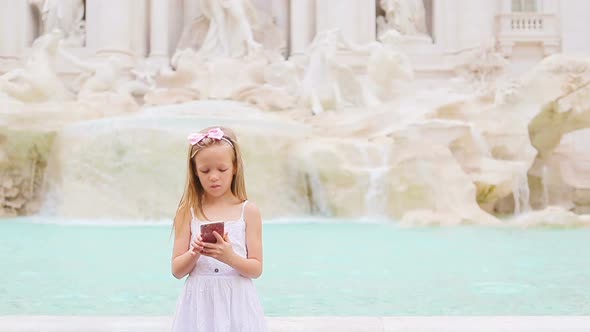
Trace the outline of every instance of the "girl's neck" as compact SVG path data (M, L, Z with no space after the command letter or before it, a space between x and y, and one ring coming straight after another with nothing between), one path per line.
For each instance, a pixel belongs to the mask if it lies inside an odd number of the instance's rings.
M203 203L202 201L203 206L229 205L233 205L241 203L241 201L230 191L227 192L227 193L219 197L212 197L205 194L203 198Z

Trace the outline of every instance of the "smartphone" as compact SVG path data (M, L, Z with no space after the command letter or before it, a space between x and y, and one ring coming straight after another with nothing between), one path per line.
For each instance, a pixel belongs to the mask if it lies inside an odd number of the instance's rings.
M202 240L204 242L213 243L217 243L217 239L212 232L215 231L222 237L224 236L224 221L214 221L212 222L206 222L201 224L200 228Z

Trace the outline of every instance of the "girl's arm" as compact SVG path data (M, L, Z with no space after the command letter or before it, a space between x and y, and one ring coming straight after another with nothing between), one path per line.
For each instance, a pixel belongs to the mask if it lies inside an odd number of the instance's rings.
M174 220L175 226L175 234L172 261L172 273L175 278L180 279L184 277L191 272L194 268L200 255L196 247L194 248L190 248L191 233L190 226L191 215L188 208L181 208L177 213Z
M244 217L246 224L246 245L248 253L246 259L236 254L231 256L226 263L238 271L242 275L249 278L257 278L261 276L263 269L262 229L262 224L260 212L256 205L250 202L245 206Z

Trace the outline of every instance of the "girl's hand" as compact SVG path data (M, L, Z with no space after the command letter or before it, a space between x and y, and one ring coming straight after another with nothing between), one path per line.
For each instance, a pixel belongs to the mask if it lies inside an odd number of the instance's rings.
M213 231L213 235L217 238L217 243L211 243L199 241L197 243L203 247L205 247L199 252L203 255L211 257L216 259L222 262L227 264L229 261L235 254L227 232L223 238L215 231Z
M195 240L195 238L191 238L189 249L189 253L193 256L195 256L200 253L203 249L203 246L199 243L202 243L202 239L200 235L199 234Z

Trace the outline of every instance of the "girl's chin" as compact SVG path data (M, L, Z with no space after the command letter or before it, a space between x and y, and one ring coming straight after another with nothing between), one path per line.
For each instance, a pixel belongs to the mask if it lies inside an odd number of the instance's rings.
M216 197L220 196L224 194L224 192L222 189L222 187L218 187L214 188L209 188L205 191L210 195Z

